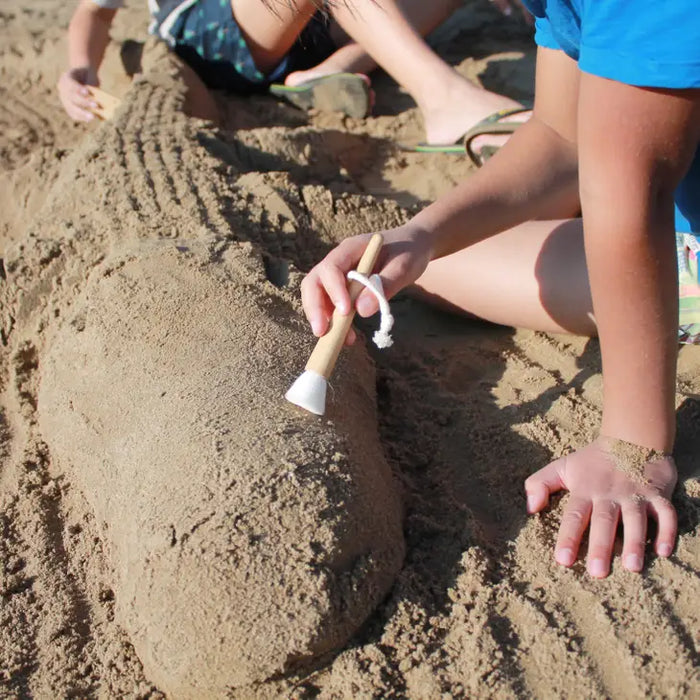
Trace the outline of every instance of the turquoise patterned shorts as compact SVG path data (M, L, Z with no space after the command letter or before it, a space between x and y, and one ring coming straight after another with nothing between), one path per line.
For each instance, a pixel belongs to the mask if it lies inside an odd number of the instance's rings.
M171 32L175 42L175 52L193 68L210 88L230 90L239 94L247 94L266 91L271 82L281 82L288 73L309 68L324 60L337 49L329 34L329 19L322 11L315 14L280 65L270 74L264 75L258 69L251 55L249 48L233 15L230 0L198 0L177 18Z
M677 233L676 236L679 278L679 338L681 343L700 344L700 239L692 234Z

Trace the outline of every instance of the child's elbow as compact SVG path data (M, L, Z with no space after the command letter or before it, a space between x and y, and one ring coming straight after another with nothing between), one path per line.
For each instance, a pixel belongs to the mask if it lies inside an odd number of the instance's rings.
M686 154L665 154L658 157L631 156L614 162L599 162L581 170L579 180L579 192L584 211L606 211L610 217L627 216L632 210L638 216L643 216L648 219L655 219L659 216L664 217L672 210L675 192L692 161L692 151L690 157Z

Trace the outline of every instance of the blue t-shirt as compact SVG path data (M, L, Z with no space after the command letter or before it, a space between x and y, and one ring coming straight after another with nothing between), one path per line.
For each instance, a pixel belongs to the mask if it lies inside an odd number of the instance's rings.
M523 0L536 19L535 41L539 46L562 50L578 63L579 69L591 74L635 86L679 89L700 87L700 0L567 0ZM688 173L676 191L676 231L700 234L700 148Z

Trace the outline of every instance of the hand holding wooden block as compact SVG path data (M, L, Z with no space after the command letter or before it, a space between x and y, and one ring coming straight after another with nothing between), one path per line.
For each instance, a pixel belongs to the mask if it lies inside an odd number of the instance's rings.
M112 119L121 101L117 98L94 86L87 86L88 89L91 95L98 103L98 107L91 110L94 115L103 120L108 120Z

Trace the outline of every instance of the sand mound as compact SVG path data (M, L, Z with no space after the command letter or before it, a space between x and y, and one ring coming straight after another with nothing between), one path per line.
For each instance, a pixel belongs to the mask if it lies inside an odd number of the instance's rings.
M177 697L201 697L287 674L344 644L387 592L404 558L400 503L378 439L372 368L364 349L353 349L337 374L326 420L314 418L285 402L282 395L302 368L312 340L298 312L298 288L282 289L290 278L301 279L290 260L302 263L323 247L300 203L316 191L293 188L283 174L246 177L233 151L225 164L210 152L225 149L213 130L201 131L177 109L184 99L175 64L164 56L162 70L135 86L114 124L105 124L66 160L28 237L9 253L6 264L12 281L7 290L8 327L15 349L20 408L35 440L45 440L54 478L65 478L90 502L113 575L116 620L127 630L148 676ZM248 215L238 228L226 210L244 198ZM173 115L164 126L163 110Z
M363 352L356 352L335 386L343 399L325 420L315 419L282 402L283 392L299 366L299 348L308 345L307 334L288 305L264 288L260 259L233 246L208 259L171 244L138 250L98 267L43 358L39 406L40 428L60 469L86 494L104 531L116 575L117 610L150 677L176 697L202 697L285 673L343 644L386 593L401 563L403 550L398 499L378 442L372 392L372 370Z

